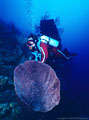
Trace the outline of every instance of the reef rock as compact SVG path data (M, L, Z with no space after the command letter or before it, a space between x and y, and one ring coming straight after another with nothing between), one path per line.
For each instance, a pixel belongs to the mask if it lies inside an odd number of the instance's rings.
M22 101L30 108L35 111L42 112L47 112L51 110L57 105L59 104L60 98L60 82L56 75L56 74L52 68L48 65L47 64L36 61L27 61L23 64L21 64L15 68L14 73L14 80L15 90L17 94L21 101Z

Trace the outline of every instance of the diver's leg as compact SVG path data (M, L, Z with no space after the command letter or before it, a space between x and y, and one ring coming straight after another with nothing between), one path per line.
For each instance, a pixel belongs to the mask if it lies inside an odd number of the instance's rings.
M56 51L59 52L64 58L68 60L69 59L73 57L74 56L70 56L68 58L62 51L58 50Z

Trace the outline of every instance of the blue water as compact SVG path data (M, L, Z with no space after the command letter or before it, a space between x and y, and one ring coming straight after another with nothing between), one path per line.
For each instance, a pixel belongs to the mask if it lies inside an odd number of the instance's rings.
M60 19L60 27L64 27L64 31L62 35L61 34L62 44L63 48L69 48L67 49L71 52L74 52L78 54L78 56L73 58L72 62L68 62L68 65L72 66L67 70L67 67L63 72L61 79L61 82L63 78L63 83L65 82L66 84L64 88L62 89L64 90L66 95L63 95L67 97L67 103L65 102L66 109L69 107L69 109L72 109L69 105L74 104L74 106L72 107L78 106L78 111L73 111L74 113L71 113L71 114L75 116L75 113L76 112L76 117L78 112L80 112L81 114L81 116L85 117L89 117L89 92L88 94L89 88L89 0L43 0L45 1L39 0L12 0L0 0L0 19L2 19L7 23L11 21L14 22L17 27L21 30L24 35L29 35L30 32L34 32L34 28L35 24L38 24L39 26L39 22L42 16L47 12L50 17L51 18L56 19L56 17L59 17ZM69 99L69 102L73 102L72 103L68 103L68 101ZM71 110L70 110L68 111L70 112Z

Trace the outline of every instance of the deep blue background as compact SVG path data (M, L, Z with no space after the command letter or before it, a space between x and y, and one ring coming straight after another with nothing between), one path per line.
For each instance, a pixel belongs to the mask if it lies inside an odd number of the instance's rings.
M71 67L67 70L67 68L65 69L63 78L65 79L64 82L66 83L65 87L65 91L67 91L67 94L69 98L70 99L80 106L81 112L83 116L88 116L89 114L89 68L89 0L44 0L46 1L38 0L32 0L31 2L23 0L0 0L0 18L4 20L8 23L8 22L13 21L20 30L26 35L27 35L31 32L34 32L34 27L35 23L38 24L39 24L40 19L47 11L50 16L50 18L53 18L60 17L60 26L64 28L64 32L61 37L62 38L62 42L63 48L69 48L67 49L71 52L75 52L79 55L73 59L72 62L68 63Z

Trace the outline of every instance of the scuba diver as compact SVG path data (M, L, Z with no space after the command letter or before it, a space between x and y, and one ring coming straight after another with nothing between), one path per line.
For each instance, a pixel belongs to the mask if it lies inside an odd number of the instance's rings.
M52 56L50 57L56 59L59 58L63 58L67 60L73 57L74 56L69 55L71 56L66 56L60 49L59 51L59 47L57 46L59 46L59 42L56 40L45 35L39 36L37 39L37 36L33 34L32 34L28 37L28 41L26 43L27 46L31 52L31 56L29 56L29 60L32 60L33 59L37 61L41 61L42 63L46 62L49 57Z
M40 36L37 36L31 33L30 36L28 36L26 44L25 44L29 50L27 51L30 51L29 54L30 52L29 56L29 60L33 60L34 59L36 61L41 61L42 63L46 62L45 63L49 60L47 59L51 59L51 61L54 60L61 58L66 59L64 60L68 60L77 54L72 54L71 56L67 50L66 48L63 52L61 49L62 45L61 44L61 39L59 35L58 30L53 19L49 19L51 20L41 20L40 24L40 28L41 34Z

